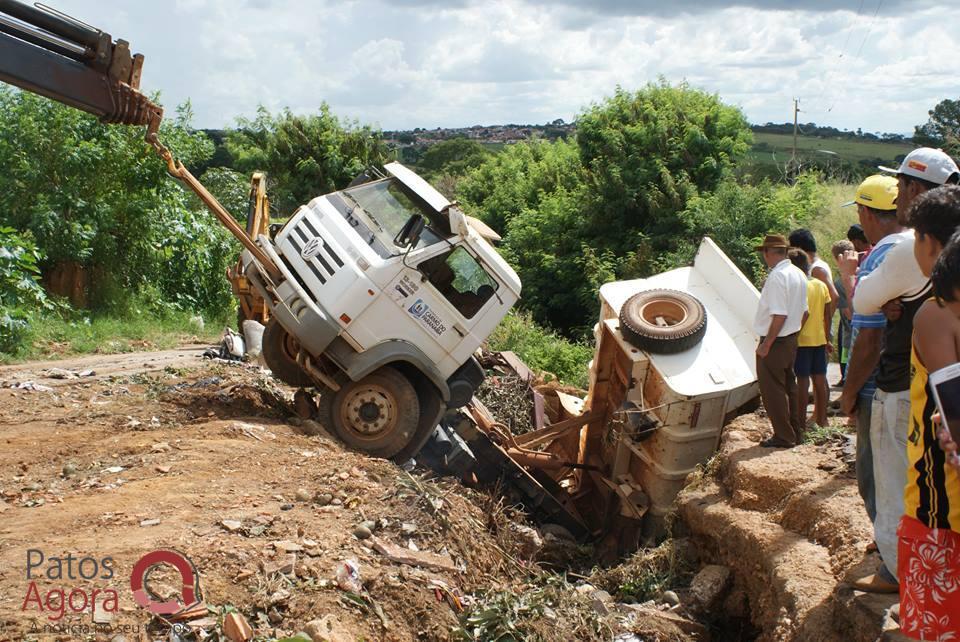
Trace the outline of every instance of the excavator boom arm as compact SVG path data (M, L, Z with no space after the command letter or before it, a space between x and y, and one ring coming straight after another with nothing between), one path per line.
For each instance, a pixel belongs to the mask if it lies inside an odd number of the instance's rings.
M263 266L272 278L279 279L280 272L269 257L210 193L171 153L160 141L158 136L163 110L139 90L140 77L144 58L141 54L131 55L128 42L114 39L106 33L41 4L31 6L15 0L0 0L0 80L94 115L108 123L147 126L146 139L166 162L169 173L182 181L199 197L215 216Z
M123 40L113 41L110 35L45 7L35 7L12 0L0 0L0 80L95 115L105 122L132 125L147 125L162 118L162 110L138 90L143 59L141 54L131 55L128 43Z

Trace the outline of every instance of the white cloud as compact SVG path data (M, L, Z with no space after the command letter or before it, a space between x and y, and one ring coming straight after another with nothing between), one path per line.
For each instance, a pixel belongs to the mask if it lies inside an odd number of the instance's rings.
M784 0L694 1L603 0L547 2L543 0L399 0L310 1L306 0L178 0L174 3L85 2L81 0L57 0L57 7L132 43L132 48L145 54L144 88L161 90L168 107L191 98L198 126L228 126L238 115L252 116L258 104L310 113L326 100L337 114L390 129L572 119L581 109L611 93L618 84L631 90L662 76L673 82L686 80L742 107L752 122L788 121L794 96L801 99L801 120L867 131L910 131L940 99L958 96L952 72L960 29L951 6L889 0L885 3L813 0L800 6Z

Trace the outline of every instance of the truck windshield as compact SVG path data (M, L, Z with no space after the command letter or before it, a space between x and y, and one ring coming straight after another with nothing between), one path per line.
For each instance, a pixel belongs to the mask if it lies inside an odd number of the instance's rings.
M416 248L425 247L443 239L436 225L439 220L439 215L425 206L421 206L403 191L402 187L393 178L364 184L343 190L343 194L363 211L372 223L371 229L386 247L395 248L393 240L410 217L419 214L425 217L427 225L424 229Z

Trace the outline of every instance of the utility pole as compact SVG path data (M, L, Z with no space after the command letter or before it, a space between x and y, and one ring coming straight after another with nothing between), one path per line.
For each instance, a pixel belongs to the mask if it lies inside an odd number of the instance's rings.
M798 98L794 98L793 130L793 144L791 160L791 166L796 167L798 127L798 114L800 111L798 106L799 102Z

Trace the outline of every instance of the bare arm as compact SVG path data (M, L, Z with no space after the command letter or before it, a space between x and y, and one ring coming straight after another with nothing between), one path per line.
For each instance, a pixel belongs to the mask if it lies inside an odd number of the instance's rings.
M846 415L853 415L856 411L857 399L860 390L867 381L879 362L881 349L883 328L861 328L852 347L850 359L846 371L846 378L841 401L841 408Z
M831 310L827 307L825 307L823 320L825 331L825 336L827 340L826 347L828 354L833 354L833 345L830 339L831 339L832 320L833 314Z
M933 301L927 301L915 315L914 320L913 342L919 359L929 372L933 372L954 363L960 362L960 349L958 349L958 321L948 310L941 308Z
M811 275L822 282L827 286L830 298L826 308L829 312L829 317L832 318L836 310L839 299L839 294L829 275L825 269L821 267L817 267L812 270ZM828 340L832 333L828 330L827 334Z
M852 300L855 313L862 314L875 314L882 311L885 304L892 300L917 294L925 288L928 280L921 272L914 256L912 242L901 242L891 248L878 266L870 273L857 279L856 288Z
M852 320L853 304L853 299L856 283L856 275L859 265L859 261L858 254L853 250L847 250L838 260L838 268L844 289L847 294L848 308L850 311L850 317Z

